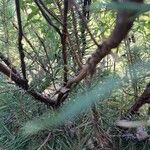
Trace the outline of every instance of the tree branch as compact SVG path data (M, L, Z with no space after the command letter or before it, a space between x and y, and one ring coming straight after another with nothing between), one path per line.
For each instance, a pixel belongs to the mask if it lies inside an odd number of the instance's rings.
M92 34L88 26L84 17L80 11L79 8L78 4L73 0L71 0L73 5L74 5L75 9L81 18L85 26L85 27L87 30L91 38L95 45L99 47L99 44L98 43Z
M64 7L63 22L63 28L61 40L62 48L62 53L63 61L64 69L63 67L64 71L64 85L66 85L67 81L67 75L68 71L67 66L67 51L66 53L67 47L66 48L67 40L67 21L68 7L68 0L64 0Z
M78 75L76 76L72 79L68 81L67 81L66 85L62 88L60 90L58 93L58 96L57 101L51 100L50 98L40 94L35 91L31 89L26 90L26 80L20 78L6 66L1 63L0 64L0 72L4 73L6 76L11 77L12 80L20 87L25 90L36 99L46 104L54 107L56 106L57 107L65 100L68 95L68 93L70 90L73 84L77 83L76 84L86 77L87 75L92 74L93 74L97 64L107 55L111 52L111 49L117 47L126 36L131 28L135 19L135 17L137 14L137 12L132 11L128 12L124 10L119 10L117 14L116 23L116 24L112 33L106 40L102 42L98 48L92 55L88 60L87 62L82 68ZM141 3L144 1L142 0L132 0L132 2L136 2ZM145 96L149 96L149 93L148 95ZM149 102L149 101L150 100L146 101ZM60 33L62 36L61 32Z
M69 92L72 85L79 82L83 79L89 74L93 74L95 71L96 66L104 57L110 53L112 48L116 48L127 35L133 25L133 23L138 12L132 11L119 10L117 14L116 23L114 29L109 37L104 41L102 43L98 48L92 55L88 60L86 64L85 64L79 74L72 79L67 82L66 86L61 89L60 90L59 92L57 102L58 100L57 107L65 100L68 95L68 91ZM133 0L130 2L134 2L143 3L143 0ZM126 2L121 2L124 3Z
M0 58L7 66L8 67L12 70L12 72L16 74L20 77L20 76L19 72L17 72L16 68L12 65L9 59L10 58L5 57L0 51Z
M146 87L146 88L139 98L137 100L134 105L130 108L128 112L131 114L134 114L138 112L138 111L144 104L149 103L150 103L150 82L149 82Z
M21 16L20 9L20 1L19 0L15 0L16 10L17 15L18 27L18 48L20 56L21 66L23 77L25 81L26 79L26 90L28 87L28 82L26 76L26 67L24 59L25 56L22 44L22 39L23 35L22 26Z
M63 25L63 24L59 18L52 12L48 9L42 1L43 0L39 0L40 3L44 9L47 14L53 17L56 21L62 25Z
M15 82L15 84L24 90L29 94L35 98L37 100L41 102L44 102L46 105L54 107L56 103L56 102L52 100L48 97L41 94L32 89L28 88L27 90L26 87L26 80L25 80L20 77L19 77L6 66L4 64L0 63L0 72L1 72L7 76L11 78L11 80Z

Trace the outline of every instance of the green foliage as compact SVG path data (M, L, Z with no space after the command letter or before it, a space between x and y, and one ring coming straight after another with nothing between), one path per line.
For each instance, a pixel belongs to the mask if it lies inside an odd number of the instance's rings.
M108 3L104 2L106 3L96 2L92 4L91 9L91 10L96 11L98 10L107 8L117 10L115 9L120 10L133 10L142 12L146 12L150 10L150 5L148 4L143 4L139 5L134 3L128 2L124 3L126 4L115 3L111 3L107 2Z
M89 9L90 11L90 18L87 22L90 30L97 41L102 41L109 36L113 28L115 17L113 10L123 9L138 10L144 12L136 21L129 36L134 35L135 43L131 41L129 45L126 45L124 40L118 48L112 51L117 55L116 58L110 55L102 60L91 82L91 87L87 88L87 79L72 89L67 100L59 110L54 110L37 101L23 90L15 85L8 77L0 74L0 149L13 150L32 150L37 149L43 144L50 131L52 135L42 148L44 150L49 149L56 150L85 149L88 140L94 136L95 129L91 120L91 106L95 103L99 114L99 118L98 123L100 124L99 128L105 131L112 129L116 120L129 109L134 102L135 98L136 88L138 88L137 92L138 96L142 93L150 78L150 52L149 54L150 46L150 16L149 12L150 8L149 4L144 4L138 7L128 3L123 5L112 3L102 0L94 0ZM46 95L53 97L56 91L61 87L63 79L63 70L62 47L60 37L52 27L48 25L33 0L21 0L21 11L23 30L24 34L23 39L23 45L25 53L25 58L27 74L30 86L38 92L43 93L47 90ZM17 69L20 73L20 61L17 46L18 32L14 25L16 25L16 18L14 1L10 0L0 0L0 30L0 50L5 56L9 57L12 64L16 66ZM74 14L76 18L78 35L79 40L77 44L71 11L69 9L68 20L68 30L72 44L67 43L68 69L69 78L73 77L78 67L74 59L73 49L77 52L84 62L95 49L93 42L85 30L86 41L85 50L85 55L81 57L82 42L81 35L83 24L81 19L75 10ZM118 136L121 134L109 132L110 136L114 137L112 145L113 149L134 150L139 149L148 150L150 143L142 142L126 141ZM56 4L56 1L44 0L45 4L58 20L63 21L62 15ZM75 126L74 128L76 135L72 137L69 131L65 129L67 125L68 121L72 121ZM141 109L141 114L137 119L150 119L146 116L148 105ZM51 19L58 28L62 30L62 25L50 16Z

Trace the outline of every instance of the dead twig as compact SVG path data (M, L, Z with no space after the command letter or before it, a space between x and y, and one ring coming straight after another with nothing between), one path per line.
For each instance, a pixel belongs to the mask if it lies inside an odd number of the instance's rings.
M41 150L49 140L52 134L51 132L50 132L41 145L37 150Z

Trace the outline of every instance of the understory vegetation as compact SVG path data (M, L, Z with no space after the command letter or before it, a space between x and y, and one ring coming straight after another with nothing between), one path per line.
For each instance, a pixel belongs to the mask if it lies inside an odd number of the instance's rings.
M0 104L0 150L150 150L150 47L150 4L149 0L133 0L120 2L107 0L13 0L0 0Z

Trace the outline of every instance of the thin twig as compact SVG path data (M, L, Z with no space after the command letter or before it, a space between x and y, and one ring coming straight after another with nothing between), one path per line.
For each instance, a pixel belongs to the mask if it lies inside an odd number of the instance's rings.
M48 9L42 1L43 0L39 0L40 3L44 9L47 14L53 17L56 21L62 25L63 25L63 24L59 18L51 11Z
M44 7L40 4L39 0L34 0L34 1L38 7L41 12L43 16L50 26L52 26L59 35L62 36L62 33L61 33L59 28L54 24L49 16L48 16L43 8Z
M73 0L71 0L76 10L84 23L87 30L92 40L98 48L99 46L99 44L98 43L91 32L87 24L86 25L86 21L84 17L80 11L79 8L78 4Z
M43 148L50 138L52 134L50 133L52 132L50 132L44 141L41 145L37 150L41 150Z

